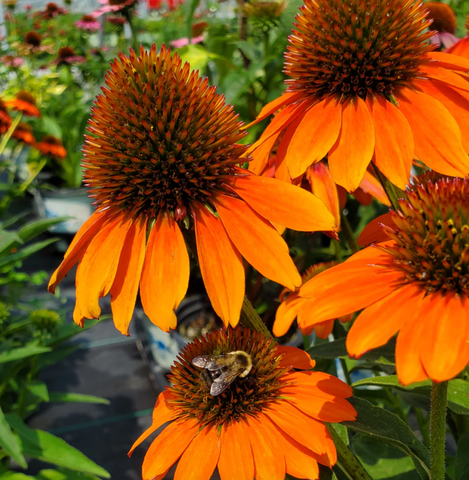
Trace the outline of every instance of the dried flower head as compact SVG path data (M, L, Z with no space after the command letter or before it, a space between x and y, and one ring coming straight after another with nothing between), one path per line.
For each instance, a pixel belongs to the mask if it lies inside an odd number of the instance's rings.
M42 38L42 36L38 33L33 31L29 31L25 36L25 43L26 43L32 47L37 47L41 44Z
M293 289L302 281L289 254L287 245L270 222L301 230L333 230L335 221L322 202L306 191L273 179L258 178L239 166L250 159L244 156L247 147L238 143L245 135L232 106L225 104L224 98L176 55L163 47L158 55L155 44L149 52L142 48L138 57L132 50L129 57L122 54L112 65L106 77L106 86L94 105L84 148L84 181L95 201L96 212L78 233L62 264L54 274L49 287L51 291L76 262L80 261L77 276L77 301L74 318L81 325L85 318L96 318L100 315L99 298L110 292L115 324L122 332L127 333L139 286L144 310L153 322L166 331L176 326L175 310L184 297L188 285L190 265L184 236L195 245L204 283L216 313L228 324L237 325L244 296L244 268L241 255L264 275Z

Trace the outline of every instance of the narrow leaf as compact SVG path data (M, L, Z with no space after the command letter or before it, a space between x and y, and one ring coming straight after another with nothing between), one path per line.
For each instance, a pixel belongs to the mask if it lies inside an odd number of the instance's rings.
M465 432L460 438L458 442L458 447L456 456L455 471L456 480L467 480L469 477L469 432Z
M27 464L25 459L21 450L21 446L20 442L18 438L12 431L10 426L5 418L3 411L0 406L0 445L8 456L15 460L22 468L27 468Z
M51 402L74 402L85 403L104 404L109 405L110 401L105 398L97 396L73 393L63 392L50 392L49 397Z
M29 357L43 353L51 351L52 348L35 345L27 346L16 348L6 351L0 352L0 364L1 364Z

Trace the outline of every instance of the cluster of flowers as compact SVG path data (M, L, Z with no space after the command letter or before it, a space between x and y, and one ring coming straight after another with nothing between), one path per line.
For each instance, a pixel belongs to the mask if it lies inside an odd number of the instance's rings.
M190 270L188 248L197 259L208 296L227 330L214 332L186 346L171 372L172 387L158 396L151 428L139 438L133 448L163 425L169 423L150 446L143 464L143 479L161 479L179 459L175 477L209 479L216 467L222 479L283 480L285 473L301 478L318 479L318 464L330 466L336 462L336 450L324 422L352 421L357 414L346 399L353 393L348 386L332 376L310 370L315 364L301 349L282 348L264 334L238 327L246 288L243 258L264 276L292 291L280 308L273 332L281 336L296 318L304 333L316 328L319 336L328 336L333 319L351 320L354 313L363 309L347 336L347 349L354 358L383 344L397 333L396 369L403 385L429 378L440 383L457 375L469 362L468 276L469 272L469 179L469 60L460 53L436 52L425 7L413 0L305 0L290 36L285 65L288 88L284 94L263 108L255 123L275 115L258 141L249 147L239 143L247 129L221 95L164 46L120 56L112 64L102 94L95 100L84 149L84 178L97 209L76 236L48 285L51 292L76 263L77 294L74 319L77 324L100 315L99 299L110 293L115 326L127 335L139 289L145 314L164 331L177 327L175 311L187 292ZM386 202L382 185L390 195L391 213L368 226L360 241L370 245L341 264L317 266L302 279L280 233L285 228L306 232L323 231L334 237L340 227L340 191L372 194ZM215 375L204 376L193 361L242 352L252 363L218 396L205 386L218 381ZM410 180L412 165L428 171Z

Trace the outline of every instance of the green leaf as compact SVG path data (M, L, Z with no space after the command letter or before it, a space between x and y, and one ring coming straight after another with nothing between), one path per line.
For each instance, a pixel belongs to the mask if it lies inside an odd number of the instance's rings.
M348 355L345 344L345 338L344 338L330 342L327 342L311 347L307 350L312 358L318 358L333 359L343 357L348 357Z
M109 405L110 401L105 398L91 395L63 392L50 392L49 397L51 402L74 402L85 403L104 404Z
M55 217L57 218L44 219L28 223L21 228L18 232L19 237L25 242L26 242L39 235L47 231L51 227L68 219L70 217Z
M352 443L352 449L373 479L374 480L419 480L420 476L415 469L412 459L401 451L395 447L379 442L371 437L360 434L353 436Z
M65 469L57 470L48 469L42 470L36 475L36 480L99 480L99 478L94 475L77 472Z
M456 457L455 472L456 476L456 480L467 480L469 477L469 432L465 432L460 438L458 442L458 447Z
M102 315L99 319L93 320L87 320L83 328L73 323L66 324L59 326L59 327L53 337L52 337L45 342L47 346L54 347L73 337L78 334L91 328L101 322L110 318L110 315Z
M35 480L35 477L16 472L7 472L5 473L0 475L0 480Z
M369 435L375 439L391 445L398 448L408 455L417 459L429 476L430 470L430 454L428 450L417 438L409 426L396 415L385 409L377 407L365 400L355 397L349 400L358 413L357 420L353 422L341 422L353 431Z
M9 424L5 418L3 411L0 406L0 445L9 456L13 459L23 468L27 468L27 463L23 455L21 450L21 446L20 442L18 438L12 431Z
M0 259L0 267L4 267L12 263L22 260L39 251L58 240L57 238L50 239L34 243L22 249L15 253L11 254L4 258Z
M0 353L0 364L26 358L43 353L51 351L51 348L42 346L34 345L27 346L16 348L10 350L4 351Z
M0 254L3 252L7 252L11 249L13 245L23 243L21 239L16 232L12 231L0 230Z
M46 402L50 401L49 400L49 394L48 389L45 383L39 380L34 380L29 383L27 387L31 393L40 399Z
M85 473L89 473L106 478L110 478L110 474L105 470L76 449L63 440L50 433L40 430L31 429L15 414L8 414L6 419L12 428L17 431L20 438L23 450L25 454L42 461L65 467L71 470Z

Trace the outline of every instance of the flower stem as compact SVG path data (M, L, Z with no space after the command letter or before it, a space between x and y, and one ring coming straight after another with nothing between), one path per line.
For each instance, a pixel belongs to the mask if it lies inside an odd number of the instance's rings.
M271 338L272 336L266 326L263 322L250 302L246 296L243 302L241 313L240 322L243 326L262 333L267 337Z
M440 383L432 382L431 409L431 419L430 423L431 427L431 480L445 480L445 447L446 425L446 417L447 395L448 382L442 382Z
M353 254L358 252L359 248L353 231L348 220L341 210L340 216L341 222L341 231L345 240Z
M392 208L396 211L401 210L398 200L401 199L406 199L407 197L404 191L397 187L388 180L373 162L373 165L376 175L387 195L390 201Z

